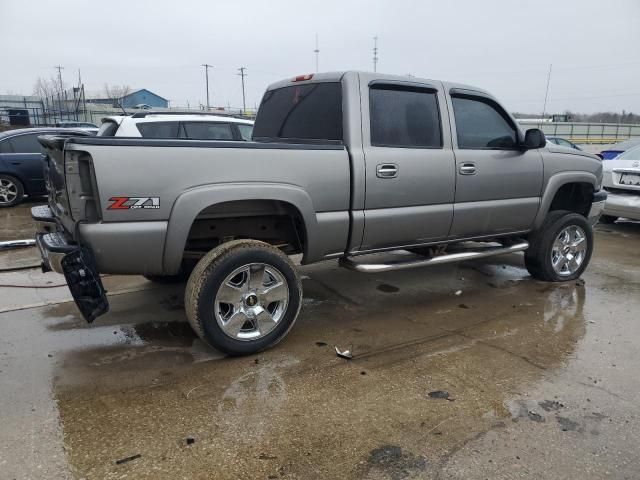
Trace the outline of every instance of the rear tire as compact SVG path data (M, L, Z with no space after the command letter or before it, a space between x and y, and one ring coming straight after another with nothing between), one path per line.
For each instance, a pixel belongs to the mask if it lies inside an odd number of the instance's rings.
M295 267L289 258L278 249L266 243L254 240L237 240L222 244L203 257L198 263L189 278L185 293L185 305L188 321L201 339L211 346L230 355L246 355L255 353L273 346L285 337L297 318L302 302L302 286Z
M608 224L612 224L620 217L607 215L602 215L599 220L599 223Z
M530 248L525 252L525 264L527 269L532 276L543 281L554 282L570 281L579 277L589 264L593 249L593 236L592 229L586 218L581 215L566 211L552 211L547 216L540 229L529 237Z
M0 208L12 207L20 203L24 196L24 187L20 180L10 175L4 174L0 174Z

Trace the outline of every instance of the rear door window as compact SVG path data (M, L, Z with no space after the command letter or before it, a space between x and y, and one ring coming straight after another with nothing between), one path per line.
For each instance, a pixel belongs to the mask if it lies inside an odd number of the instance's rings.
M37 139L38 135L43 135L42 134L37 134L21 135L13 137L9 139L14 153L40 153L42 149L40 144Z
M339 82L322 83L295 85L267 91L262 99L254 127L253 137L257 140L297 140L295 139L342 141L343 137L342 112L342 88Z
M370 112L371 142L372 146L415 148L442 148L441 125L436 95L435 91L430 90L393 86L382 85L371 87L370 92Z
M514 149L517 145L517 137L516 130L505 111L489 100L480 97L454 96L452 100L457 134L458 147L462 149Z
M233 132L230 124L226 123L198 122L182 122L184 133L182 136L189 139L206 140L234 140Z
M136 126L143 138L170 139L174 139L178 137L179 126L179 122L175 121L176 122L149 122L136 124Z

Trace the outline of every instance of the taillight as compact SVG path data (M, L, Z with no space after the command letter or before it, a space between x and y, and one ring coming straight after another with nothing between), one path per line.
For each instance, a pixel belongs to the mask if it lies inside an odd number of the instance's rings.
M313 74L307 74L305 75L299 75L295 77L291 80L292 82L307 81L312 79L313 78Z

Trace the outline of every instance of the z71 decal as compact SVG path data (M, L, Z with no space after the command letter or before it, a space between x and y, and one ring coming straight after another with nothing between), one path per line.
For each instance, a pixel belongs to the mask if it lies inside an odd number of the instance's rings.
M113 202L108 208L109 210L142 209L160 209L160 197L111 197L109 201Z

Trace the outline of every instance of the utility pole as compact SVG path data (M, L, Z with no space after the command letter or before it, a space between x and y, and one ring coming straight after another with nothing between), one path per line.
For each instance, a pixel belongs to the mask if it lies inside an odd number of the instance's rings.
M544 122L544 118L546 113L546 109L548 96L550 81L552 69L552 64L550 64L548 75L544 102L542 115L542 119Z
M60 90L61 94L63 90L63 85L62 81L61 70L65 67L59 66L55 66L54 69L55 67L58 71L58 77Z
M243 106L243 115L245 115L246 111L245 87L245 84L244 79L247 74L245 73L246 67L240 67L238 70L241 72L237 75L241 75L242 90Z
M373 53L373 71L376 72L377 70L378 55L378 51L377 42L378 38L379 37L375 36L373 38L374 42Z
M207 108L207 112L208 111L210 110L209 91L209 82L208 69L213 67L211 66L213 65L206 64L202 64L203 67L205 67L206 87Z
M316 69L316 73L318 73L319 69L319 48L318 39L318 35L316 32L315 41L315 51L314 49L315 57Z

